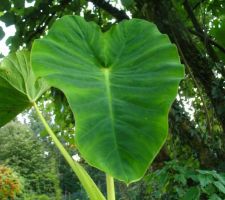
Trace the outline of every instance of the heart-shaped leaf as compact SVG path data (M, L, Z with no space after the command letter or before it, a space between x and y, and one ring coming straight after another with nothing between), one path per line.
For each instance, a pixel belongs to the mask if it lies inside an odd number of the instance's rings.
M76 16L65 16L57 21L49 31L47 36L34 42L31 58L35 74L40 77L44 77L50 85L60 89L64 92L75 116L76 124L76 144L82 155L88 163L127 183L140 179L164 143L168 130L168 111L176 95L179 82L183 76L183 68L179 61L177 50L170 42L167 36L160 33L154 24L142 20L136 19L122 22L103 34L99 26L92 22L86 22L83 18Z
M39 98L42 93L48 89L47 84L42 80L36 80L32 70L30 66L30 55L28 51L21 51L10 55L4 58L0 65L0 127L2 126L14 118L18 114L30 106L32 102Z

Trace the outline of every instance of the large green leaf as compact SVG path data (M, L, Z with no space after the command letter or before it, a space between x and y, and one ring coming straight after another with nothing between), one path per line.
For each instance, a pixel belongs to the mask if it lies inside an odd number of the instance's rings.
M2 126L14 118L18 114L31 105L31 103L35 101L48 87L44 81L40 79L36 81L32 70L30 64L29 52L25 51L21 51L10 55L4 58L0 65L0 127Z
M86 22L83 18L76 16L65 16L57 21L49 31L47 36L34 42L31 58L34 71L37 76L45 78L51 86L58 88L64 92L75 116L76 124L76 144L82 155L88 163L102 170L116 178L128 183L140 179L164 143L168 130L168 111L176 95L179 82L183 76L183 68L179 61L177 50L169 41L168 37L160 33L154 24L137 19L122 22L104 34L94 22Z

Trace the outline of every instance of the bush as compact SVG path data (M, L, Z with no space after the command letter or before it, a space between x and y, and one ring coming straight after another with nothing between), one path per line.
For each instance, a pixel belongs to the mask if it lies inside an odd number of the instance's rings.
M17 194L21 193L22 189L22 181L20 177L10 168L3 165L0 165L0 199L5 200L9 198L12 199L14 199Z
M30 196L25 198L24 200L50 200L50 199L47 195L43 194L41 195L30 195Z
M161 200L177 200L175 199L182 200L197 200L201 199L220 200L225 199L225 174L216 172L215 170L201 170L197 168L199 167L194 166L190 166L186 163L180 162L176 160L171 160L173 161L166 162L163 168L157 170L145 177L145 182L147 185L148 193L148 199Z

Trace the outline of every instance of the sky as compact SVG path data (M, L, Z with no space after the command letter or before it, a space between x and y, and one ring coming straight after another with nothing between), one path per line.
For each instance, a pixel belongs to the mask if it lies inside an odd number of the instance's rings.
M6 44L6 40L9 39L7 38L14 35L16 30L15 31L15 26L13 25L6 27L4 23L0 21L0 25L3 29L5 33L5 37L1 40L0 41L0 53L4 55L4 56L8 55L9 51L9 49Z

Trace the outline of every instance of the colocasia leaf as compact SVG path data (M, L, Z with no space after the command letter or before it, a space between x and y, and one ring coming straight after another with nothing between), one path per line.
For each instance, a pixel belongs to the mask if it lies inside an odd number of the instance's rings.
M52 86L58 88L64 92L75 116L76 124L75 138L77 146L81 154L89 164L98 168L118 179L130 183L141 178L163 145L167 136L168 128L168 112L177 92L178 84L183 77L184 71L179 59L176 47L171 44L167 36L160 33L155 25L144 20L134 19L122 22L112 28L107 33L102 33L100 27L92 22L86 22L83 18L76 16L65 16L54 23L47 36L34 42L31 58L35 74L39 77L43 77Z

